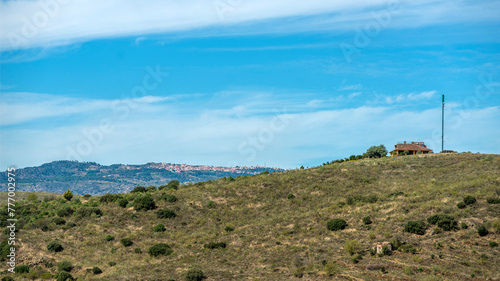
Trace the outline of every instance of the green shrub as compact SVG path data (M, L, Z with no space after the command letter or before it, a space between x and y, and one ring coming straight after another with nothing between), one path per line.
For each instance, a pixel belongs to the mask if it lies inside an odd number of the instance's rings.
M490 204L500 204L500 198L487 198L487 203Z
M492 249L493 248L498 246L498 243L494 241L489 241L489 245Z
M62 225L66 224L66 221L63 219L59 217L57 217L52 220L56 225Z
M63 246L57 241L52 241L47 244L47 249L52 252L60 252L64 250Z
M361 250L361 245L358 241L354 240L348 240L345 242L344 249L348 254L353 255L359 251Z
M60 271L64 271L71 272L71 271L73 268L72 263L69 261L62 261L58 263L57 264L58 270Z
M123 198L122 198L118 200L118 205L123 208L126 208L129 202L127 199Z
M111 235L109 234L105 236L105 240L108 241L113 241L114 239L115 238Z
M86 194L82 196L87 199L91 197L91 195L90 194Z
M6 276L2 278L1 281L14 281L14 279L10 276Z
M165 256L169 255L174 252L173 251L169 245L164 243L160 243L155 245L150 248L149 248L148 252L150 255L155 257L160 256Z
M291 199L295 198L295 195L291 193L290 192L287 196L287 199Z
M93 267L92 270L93 274L96 275L101 274L103 271L98 267Z
M117 194L110 194L108 193L100 197L99 201L102 203L113 203L123 197Z
M327 222L327 229L331 230L332 231L336 231L345 229L348 225L346 221L342 219L338 218L334 219L332 219Z
M116 265L116 262L111 261L107 264L111 267L112 267Z
M185 279L189 281L202 281L202 280L207 278L201 270L193 269L189 269L186 274Z
M71 200L73 197L73 195L71 191L70 190L69 188L63 195L64 199L68 200L66 201L71 201Z
M368 225L372 223L370 216L367 216L362 219L362 220L365 225Z
M84 206L76 210L75 215L77 218L90 217L94 214L98 216L102 216L103 214L103 213L100 208L94 207L92 207Z
M157 218L161 218L159 219L166 218L174 218L176 217L176 213L173 211L169 209L165 208L165 209L158 210L156 213Z
M177 201L178 201L177 197L173 195L169 194L163 194L158 198L161 200L163 200L169 203L173 203Z
M154 226L153 231L156 232L162 232L166 231L166 229L164 225L160 223L161 224L156 224L158 225Z
M485 236L489 234L489 232L486 228L485 226L480 226L477 230L478 234L481 236Z
M173 189L177 190L179 188L180 184L180 182L176 180L174 180L170 181L167 185L163 185L158 187L158 190L169 189Z
M57 211L57 215L60 217L67 217L73 215L74 211L71 207L67 206L69 207L64 207Z
M360 263L359 262L361 259L362 261L362 256L359 254L355 255L353 255L351 259L354 264Z
M58 273L57 281L73 281L75 280L69 272L68 272L63 271Z
M460 227L462 229L467 229L468 227L468 226L465 222L461 222Z
M476 202L476 198L472 196L467 196L465 197L464 197L463 201L466 205L470 205L475 203Z
M231 232L235 230L236 229L232 226L226 226L225 229L226 232Z
M213 201L209 201L209 203L207 205L208 208L215 208L216 207L216 203Z
M457 204L457 208L462 209L466 208L466 204L464 202L460 202L458 203Z
M136 199L134 202L134 209L137 211L146 210L144 211L156 209L156 205L154 201L149 194L148 194L144 196Z
M130 193L144 193L146 192L146 188L142 186L138 186L134 188Z
M122 238L120 241L123 246L128 247L132 245L134 243L130 240L132 239L126 238Z
M408 221L405 227L405 232L413 233L419 235L424 235L425 233L425 223L422 221Z
M222 249L227 247L225 246L227 246L225 242L211 242L209 243L204 245L204 248L211 249L215 249L220 248Z
M21 274L25 273L29 273L30 270L29 266L25 265L17 265L14 270L15 273Z
M135 248L134 251L134 253L139 254L143 253L142 252L140 248Z
M436 225L446 231L448 231L458 229L458 224L453 217L445 214L436 214L427 218L427 221L431 224Z
M157 190L158 189L154 186L149 186L147 187L146 188L146 192L153 192Z

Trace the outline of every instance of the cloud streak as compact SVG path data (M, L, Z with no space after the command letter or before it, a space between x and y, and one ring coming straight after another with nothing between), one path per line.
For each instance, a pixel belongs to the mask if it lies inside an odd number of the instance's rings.
M144 35L184 32L182 36L209 36L234 34L285 33L318 30L351 30L360 24L373 19L373 13L395 3L401 5L401 10L391 25L395 27L412 27L429 25L468 22L499 22L500 2L491 0L473 1L450 1L427 0L416 3L410 1L364 0L360 1L286 0L267 1L261 0L244 1L239 5L221 10L216 4L221 1L193 0L182 1L166 0L133 1L121 0L100 1L96 0L39 0L0 1L0 49L4 51L40 47L53 47L98 39L131 36L138 36L137 44ZM293 17L293 21L279 20ZM221 0L225 4L235 2Z

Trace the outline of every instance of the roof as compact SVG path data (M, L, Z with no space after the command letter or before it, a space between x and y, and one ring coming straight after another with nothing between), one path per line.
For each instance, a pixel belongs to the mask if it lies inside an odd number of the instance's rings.
M399 144L395 150L392 151L431 151L433 150L419 145L411 144Z

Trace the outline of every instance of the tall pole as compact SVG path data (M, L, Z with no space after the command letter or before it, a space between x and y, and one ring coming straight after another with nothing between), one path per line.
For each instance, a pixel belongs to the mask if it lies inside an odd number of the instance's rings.
M441 152L445 151L444 150L444 112L445 104L444 95L442 95L442 148Z

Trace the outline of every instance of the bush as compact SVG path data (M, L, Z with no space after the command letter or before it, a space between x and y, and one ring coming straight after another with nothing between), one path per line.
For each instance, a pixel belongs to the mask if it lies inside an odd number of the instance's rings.
M489 245L492 249L493 248L498 246L498 243L494 241L489 241Z
M457 206L459 209L463 209L466 208L466 204L463 202L459 202L458 204L457 202Z
M476 198L472 196L467 196L465 197L464 197L463 201L466 205L470 205L475 203L476 202Z
M486 228L485 226L480 226L477 230L478 234L481 236L485 236L489 234L489 232Z
M439 227L446 231L454 230L458 229L458 224L453 217L445 214L436 214L427 218L427 221L431 224L437 225Z
M226 232L231 232L235 230L236 229L232 226L226 226L225 229Z
M169 255L174 252L173 251L169 245L164 243L160 243L155 245L150 248L149 247L148 253L152 256L156 257L161 256L165 256Z
M91 197L91 195L90 194L86 194L82 196L87 199Z
M72 272L70 271L74 268L73 267L70 261L63 261L58 263L57 264L58 270L61 271Z
M227 246L225 242L211 242L209 243L204 245L204 249L205 248L209 249L226 248L226 246Z
M169 189L173 189L177 190L179 187L180 186L180 182L177 180L173 180L171 181L167 184L167 188Z
M14 270L15 273L21 274L25 273L29 273L30 270L29 266L25 265L17 265Z
M334 219L332 219L327 222L327 229L331 230L332 231L336 231L345 229L348 225L345 220L338 218Z
M59 217L57 217L53 219L53 222L57 225L62 225L66 224L66 221L63 219Z
M177 201L178 201L177 197L173 195L169 194L164 194L159 197L160 200L163 200L169 203L173 203Z
M93 274L96 275L101 274L103 271L98 267L93 267L92 270Z
M64 250L63 246L59 242L55 241L52 241L47 244L47 249L52 252L60 252Z
M57 281L73 281L75 280L69 272L68 272L63 271L58 273Z
M116 265L116 262L111 261L107 264L111 267L112 267Z
M487 203L490 204L500 204L500 198L487 198Z
M213 201L209 201L209 203L207 205L208 208L215 208L216 207L216 203Z
M123 198L122 198L118 200L118 205L123 208L126 208L129 202L127 199Z
M291 199L295 198L295 195L291 193L290 192L287 196L287 199Z
M465 222L461 222L460 227L462 229L467 229L468 227L468 226Z
M156 232L162 232L166 231L166 229L164 225L160 223L161 224L156 224L158 225L154 226L153 231Z
M354 240L348 240L345 242L344 249L345 251L351 255L353 255L356 253L361 250L361 245L358 241Z
M157 218L161 218L159 219L166 218L174 218L176 217L176 213L173 211L169 209L165 208L158 211L156 213Z
M149 186L147 187L146 188L146 192L153 192L157 190L158 189L154 186Z
M134 253L139 254L143 253L142 252L140 248L135 248L134 251Z
M66 201L71 201L71 200L73 197L73 195L69 189L63 194L64 199L68 200Z
M86 217L90 217L94 214L98 216L102 216L103 214L103 213L99 208L95 207L89 207L85 206L76 210L75 215L76 217L81 218Z
M405 231L411 233L413 233L419 235L424 235L425 233L425 223L422 221L408 221L405 227Z
M123 198L120 195L116 194L110 194L108 193L100 197L99 201L102 203L111 203L115 202L121 198Z
M202 280L207 278L201 270L193 269L189 269L186 274L185 279L189 281L202 281Z
M115 238L111 235L109 234L105 236L105 240L108 241L113 241L114 239Z
M122 238L120 241L123 246L127 247L132 245L134 243L130 240L132 239L126 238Z
M151 197L150 195L147 195L136 199L134 202L134 209L137 211L146 210L144 211L151 210L152 210L156 208L156 205L154 201Z
M146 188L142 186L138 186L134 188L130 193L144 193L146 192Z
M365 225L368 225L372 223L370 216L367 216L362 219L362 220Z
M14 279L10 276L6 276L2 278L1 281L14 281Z
M67 217L73 215L74 211L71 207L65 207L57 211L57 215L60 217Z

